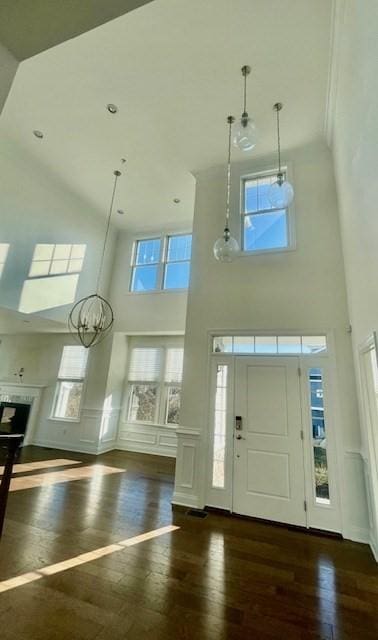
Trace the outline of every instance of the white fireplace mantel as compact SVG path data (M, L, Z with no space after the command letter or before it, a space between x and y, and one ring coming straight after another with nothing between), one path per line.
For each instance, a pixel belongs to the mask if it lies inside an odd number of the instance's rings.
M36 424L36 420L38 415L39 407L42 394L45 385L16 382L0 381L0 396L10 396L15 402L18 397L21 404L25 398L29 400L31 407L26 428L23 446L31 444Z

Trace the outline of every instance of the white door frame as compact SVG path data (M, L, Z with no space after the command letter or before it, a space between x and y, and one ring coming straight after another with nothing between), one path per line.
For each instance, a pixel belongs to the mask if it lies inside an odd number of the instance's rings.
M336 369L334 356L333 337L329 332L323 332L327 337L327 353L320 355L305 355L293 354L293 358L299 359L301 370L301 380L302 426L304 434L305 497L307 504L307 517L308 527L343 533L342 505L340 501L340 491L342 472L340 441L338 388L336 382ZM232 512L232 486L234 455L233 451L234 413L234 396L235 358L241 358L245 356L221 353L210 355L210 377L209 422L207 446L206 493L205 505L223 509ZM311 429L309 409L309 393L308 370L313 367L322 367L325 402L327 445L327 455L329 474L331 505L319 504L315 501L313 477L313 463ZM217 365L228 365L226 448L225 467L225 483L223 488L212 487L213 444L216 373ZM209 346L212 345L212 338L217 335L288 335L311 335L302 331L293 332L281 331L271 332L251 331L247 332L225 331L209 332ZM323 334L319 330L311 333L313 336ZM269 354L268 358L279 358L282 356ZM253 358L254 354L248 354L247 358ZM258 354L259 360L265 356ZM286 353L283 357L290 358Z

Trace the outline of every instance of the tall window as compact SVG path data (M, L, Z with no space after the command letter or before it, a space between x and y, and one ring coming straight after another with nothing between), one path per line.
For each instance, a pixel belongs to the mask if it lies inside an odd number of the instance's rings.
M134 246L132 265L132 274L130 290L134 292L181 289L187 289L189 282L192 234L180 234L163 237L142 239L137 241Z
M250 177L243 179L242 186L243 197L242 200L242 218L243 228L242 232L243 240L243 250L247 252L256 252L276 250L290 247L290 240L289 217L288 209L277 209L272 206L268 198L268 193L270 185L276 180L276 173L271 173Z
M171 289L188 288L189 282L192 236L188 234L184 235L168 236L164 278L164 289Z
M317 503L324 504L330 504L330 499L328 469L327 452L326 425L325 419L323 389L323 373L321 368L309 368L309 375L310 397L311 404L310 408L311 412L311 418L313 449L314 478L315 498Z
M183 360L183 348L142 347L136 347L132 351L128 377L129 387L128 421L157 424L177 425L179 421L181 387Z
M227 383L228 365L217 365L217 371L215 397L214 426L213 453L212 486L216 488L224 488L225 484L225 463L226 441L227 415Z
M80 411L84 382L87 366L88 350L80 346L65 346L63 352L60 365L52 415L55 418L59 419L77 421L80 416Z

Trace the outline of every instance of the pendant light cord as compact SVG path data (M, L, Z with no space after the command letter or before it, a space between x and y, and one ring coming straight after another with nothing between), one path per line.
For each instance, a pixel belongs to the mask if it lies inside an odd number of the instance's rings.
M115 196L118 178L121 176L121 172L117 170L114 173L114 181L111 199L108 217L107 222L106 230L103 247L100 265L97 282L96 293L98 293L99 289L102 272L105 254L107 241L109 233L110 228L110 224L113 207Z
M234 116L228 116L227 121L229 125L228 148L228 153L227 176L227 184L226 207L226 218L225 227L227 230L229 225L230 209L230 200L231 178L231 134L232 124L234 121Z
M247 113L246 111L247 97L247 73L244 73L244 104L243 115Z
M278 173L281 174L281 151L280 132L280 128L279 113L280 109L276 107L277 127L277 136L278 156Z

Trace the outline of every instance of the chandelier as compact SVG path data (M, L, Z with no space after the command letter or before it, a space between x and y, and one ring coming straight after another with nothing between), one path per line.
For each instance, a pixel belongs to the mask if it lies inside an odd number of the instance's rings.
M255 147L257 138L257 132L254 120L250 118L247 109L247 77L251 71L251 67L245 64L241 69L242 75L244 79L244 87L243 110L239 121L234 129L233 144L243 152L247 152L251 150Z
M277 180L270 186L268 193L268 198L273 207L278 208L285 208L289 206L294 197L294 191L292 185L287 180L281 168L281 155L280 132L280 125L279 114L283 107L282 103L279 102L274 104L273 109L276 113L277 131L278 166Z
M226 206L225 226L221 237L217 239L214 245L213 250L215 258L219 261L226 262L232 262L239 253L239 246L237 240L231 235L229 227L230 209L231 170L231 131L235 118L230 115L227 119L229 129L228 138L228 151L227 174Z
M111 330L114 320L114 316L112 308L109 302L99 294L99 289L110 226L111 218L118 180L121 175L121 171L115 170L113 174L114 180L102 253L97 281L96 292L78 301L73 307L69 315L68 322L69 329L73 336L86 348L94 346L103 340Z

